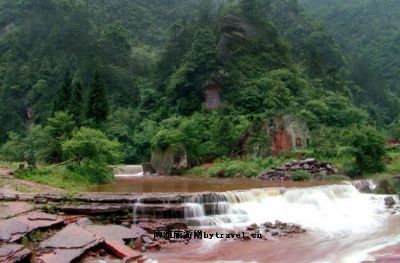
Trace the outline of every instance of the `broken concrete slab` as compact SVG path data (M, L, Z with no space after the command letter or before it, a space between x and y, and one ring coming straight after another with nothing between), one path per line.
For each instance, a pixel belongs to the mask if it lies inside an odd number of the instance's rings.
M24 202L5 202L0 204L0 219L5 219L19 215L30 211L34 209L34 205Z
M26 259L30 256L31 252L30 250L21 245L17 244L7 244L0 247L0 262L9 263L19 262Z

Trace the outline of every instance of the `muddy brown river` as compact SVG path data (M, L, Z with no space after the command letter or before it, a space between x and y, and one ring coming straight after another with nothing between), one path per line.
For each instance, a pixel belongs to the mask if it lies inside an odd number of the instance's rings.
M259 188L274 187L280 187L291 188L316 186L321 185L334 184L339 182L325 181L291 182L269 182L260 180L243 178L202 178L198 177L162 176L145 176L141 177L132 177L118 179L113 183L104 185L100 185L87 190L91 192L113 192L136 193L181 192L221 192L237 190L247 190Z

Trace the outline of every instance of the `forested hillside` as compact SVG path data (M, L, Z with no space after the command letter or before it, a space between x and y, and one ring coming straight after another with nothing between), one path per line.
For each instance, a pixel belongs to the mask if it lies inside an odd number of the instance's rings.
M323 21L328 31L344 52L350 56L354 69L354 77L359 85L364 86L371 91L370 98L374 97L377 104L382 100L382 89L377 87L387 86L390 91L389 95L397 98L400 90L400 48L400 36L399 32L400 26L400 2L395 0L382 1L372 0L357 1L335 0L300 0L299 2L305 5L306 9Z
M56 163L74 158L80 162L85 157L78 154L82 140L91 139L94 144L101 142L107 147L101 150L94 148L103 157L98 159L94 153L87 151L87 158L94 162L122 162L131 163L148 161L152 151L173 147L187 152L190 166L208 162L223 157L234 157L244 133L259 147L262 133L259 128L266 119L289 114L304 121L311 130L320 154L330 156L339 154L342 147L351 144L343 134L356 133L367 125L390 123L397 116L400 103L396 93L385 89L384 84L365 82L359 79L353 58L342 52L324 26L310 15L296 1L262 0L202 1L123 0L103 1L26 0L22 1L0 0L0 141L4 158L12 160L26 160L33 164L37 161ZM214 110L205 106L206 89L217 86L221 101ZM255 158L265 157L268 151L258 151L250 154ZM370 127L372 136L377 133L376 128ZM106 154L118 148L116 155Z

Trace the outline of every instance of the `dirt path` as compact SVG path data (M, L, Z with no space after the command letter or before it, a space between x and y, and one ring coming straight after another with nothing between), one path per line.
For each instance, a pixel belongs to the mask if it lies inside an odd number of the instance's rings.
M65 193L64 190L48 186L32 182L15 178L12 174L12 170L8 168L4 167L0 167L0 193L6 193L29 192L36 192L59 193Z
M11 171L11 169L2 167L0 167L0 175L1 175L5 176L10 175Z

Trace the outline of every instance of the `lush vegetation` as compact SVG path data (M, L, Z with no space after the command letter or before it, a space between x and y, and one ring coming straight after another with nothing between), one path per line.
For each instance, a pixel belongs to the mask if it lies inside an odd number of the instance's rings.
M300 2L305 5L307 9L320 18L325 24L327 29L344 52L349 55L352 66L352 74L356 83L364 89L360 90L363 97L368 100L371 108L375 108L374 115L380 115L387 123L392 121L393 117L397 117L399 104L398 103L398 95L400 91L400 51L399 47L400 41L399 29L400 11L400 2L395 0L378 1L372 0L355 1L339 0L300 0Z
M190 167L211 162L216 164L205 172L210 176L253 176L285 159L285 157L271 157L270 142L263 129L266 120L283 115L293 115L308 125L312 134L312 144L305 154L337 161L343 170L353 176L384 171L385 167L385 137L399 138L399 123L400 103L393 78L384 79L382 72L373 67L367 67L354 56L345 56L341 48L323 25L304 10L297 1L264 0L196 1L129 0L96 1L60 0L22 1L0 0L0 130L1 158L7 161L25 161L33 168L39 163L53 164L52 169L21 172L22 177L45 182L50 174L57 174L56 178L83 178L80 184L110 182L110 172L108 165L120 162L131 163L149 162L152 150L164 151L169 148L186 151ZM222 104L217 110L207 110L205 106L205 87L206 83L216 83L220 88ZM252 147L248 154L242 154L241 148L244 138ZM353 49L361 49L361 39ZM304 180L307 176L299 174L297 180ZM318 1L309 1L309 5L316 6ZM384 71L394 73L394 66ZM395 32L389 31L389 36L395 38ZM67 165L53 169L59 163ZM365 54L375 53L367 49Z

